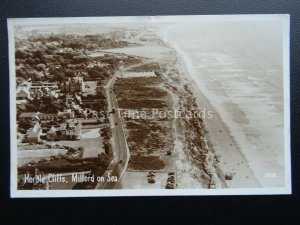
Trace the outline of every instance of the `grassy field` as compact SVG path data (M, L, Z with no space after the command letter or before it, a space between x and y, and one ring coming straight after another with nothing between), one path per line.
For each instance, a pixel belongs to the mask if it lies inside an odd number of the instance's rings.
M124 119L125 123L127 141L130 149L130 158L128 168L131 170L161 170L165 168L167 162L164 156L165 156L167 152L172 150L173 146L172 129L170 119L159 119L155 117L150 118L128 118ZM165 89L160 87L164 80L160 77L133 77L131 78L120 78L118 79L114 88L118 99L119 107L123 109L134 110L150 110L154 109L169 110L170 108L171 97ZM138 72L147 71L157 69L158 64L149 64L131 68L133 72Z
M145 64L134 67L133 67L127 71L136 72L142 72L155 71L159 72L160 70L160 68L158 63L148 63L150 64Z
M130 156L129 165L128 164L129 169L138 170L159 170L164 168L165 166L165 162L162 160L161 160L159 156L145 156L141 155L137 154L139 155L132 155Z

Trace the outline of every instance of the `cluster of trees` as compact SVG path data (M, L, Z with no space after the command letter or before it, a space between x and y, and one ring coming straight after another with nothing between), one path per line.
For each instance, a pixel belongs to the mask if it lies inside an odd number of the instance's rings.
M81 36L67 35L62 35L53 36L55 35L41 36L37 35L29 37L26 39L20 39L16 40L16 49L15 53L16 65L16 76L26 79L30 78L34 81L46 80L49 81L56 81L61 82L66 77L74 76L76 71L83 71L88 77L95 78L105 79L105 77L111 75L107 72L116 68L118 62L115 57L98 57L97 60L102 60L103 63L110 64L106 68L102 68L102 73L95 69L90 70L87 68L88 64L93 62L96 59L87 56L85 51L90 51L102 48L125 47L128 43L119 41L114 39L108 39L100 35Z
M107 108L107 103L106 98L100 89L98 90L97 90L96 94L92 95L93 94L89 94L86 96L82 95L81 97L83 104L82 102L82 107L87 108L91 108L89 109L95 110L99 112L101 111L105 111Z
M81 159L75 158L76 159L71 159L67 157L56 157L49 160L42 160L36 163L32 162L22 166L18 168L18 173L21 174L29 173L33 177L36 169L42 172L47 173L59 173L76 172L91 171L91 175L98 176L103 175L109 164L111 160L111 156L105 154L101 154L97 157ZM92 183L90 182L79 183L74 185L73 189L91 189L96 186L97 182ZM18 189L25 189L29 190L34 188L34 184L27 184L22 181L18 181ZM44 184L38 184L39 188L43 189Z
M26 120L20 120L18 123L18 128L21 133L26 134L29 129L30 128L32 127L32 123L30 121Z
M111 136L112 136L110 127L103 127L101 130L101 137L103 138L103 142L105 153L106 154L108 155L111 154L110 149L111 148L110 145L110 140Z
M43 96L39 99L35 98L31 100L25 105L25 109L21 111L26 112L32 112L51 113L56 113L63 110L65 106L65 103L63 99L57 99L53 100L50 96Z
M36 169L43 172L48 173L59 173L76 172L89 171L91 170L100 175L105 171L112 158L107 155L101 153L98 157L88 158L73 158L73 159L66 157L56 157L49 160L42 160L36 163L32 162L19 167L18 168L18 173L23 174L28 172L33 174Z

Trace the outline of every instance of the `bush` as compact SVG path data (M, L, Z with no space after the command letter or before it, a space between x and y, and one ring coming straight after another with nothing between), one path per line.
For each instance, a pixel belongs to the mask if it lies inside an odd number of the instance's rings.
M164 168L165 168L165 162L159 159L159 156L149 156L135 155L131 155L130 158L128 166L130 169L139 170L160 170Z
M46 173L55 173L74 172L91 171L95 171L98 173L103 173L106 169L111 159L111 158L103 154L98 157L82 159L73 158L75 159L69 159L63 155L59 156L53 156L50 161L43 161L43 160L37 163L36 162L32 162L18 168L18 172L21 173L34 172L35 168L36 168Z

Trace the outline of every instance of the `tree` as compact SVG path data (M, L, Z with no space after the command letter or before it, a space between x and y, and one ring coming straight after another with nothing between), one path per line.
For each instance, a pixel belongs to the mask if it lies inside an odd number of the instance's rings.
M17 49L19 50L16 50L15 54L15 58L18 59L25 59L27 54L24 50Z
M33 125L29 122L31 121L25 120L20 120L18 126L19 124L19 128L22 129L27 130Z
M84 148L80 146L79 148L78 146L78 150L83 152L84 150Z

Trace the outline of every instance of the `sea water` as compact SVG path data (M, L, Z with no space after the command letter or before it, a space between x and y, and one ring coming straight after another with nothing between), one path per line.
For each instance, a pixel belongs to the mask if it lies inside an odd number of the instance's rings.
M161 27L162 38L167 44L174 48L183 60L190 74L202 93L217 111L244 155L254 173L260 182L262 186L282 186L284 182L284 132L283 63L283 26L275 22L239 22L215 22L176 24Z

